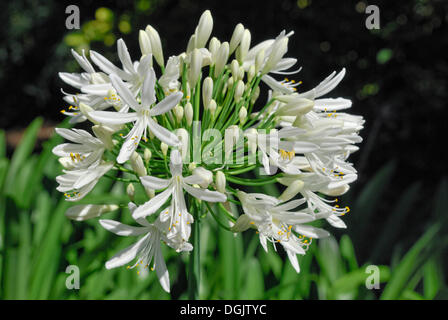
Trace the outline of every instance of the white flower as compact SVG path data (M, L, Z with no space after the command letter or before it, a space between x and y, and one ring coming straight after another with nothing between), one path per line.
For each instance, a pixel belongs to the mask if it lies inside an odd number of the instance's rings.
M189 225L193 222L193 218L187 209L184 196L184 190L196 199L209 202L226 202L226 196L219 192L206 189L192 187L192 184L204 185L210 182L210 175L205 174L203 170L195 170L192 175L185 177L182 176L182 161L181 156L178 150L172 150L171 153L170 165L171 179L165 179L149 176L141 177L140 180L145 187L155 190L166 189L155 197L139 207L134 211L133 216L136 219L148 216L153 214L172 196L170 208L166 213L160 215L161 221L170 221L169 235L180 234L183 240L187 241L190 235L191 226Z
M65 157L71 160L71 168L81 169L99 165L102 159L103 154L106 149L105 143L101 140L95 137L86 131L81 129L74 129L56 128L55 131L64 138L75 143L67 143L61 144L53 148L52 152L59 157Z
M154 106L152 106L156 101L154 88L155 84L155 75L154 70L150 68L143 84L141 99L141 104L139 104L132 93L126 86L119 77L112 73L110 77L115 88L121 97L135 112L126 113L122 113L103 111L95 111L89 114L95 120L105 124L122 124L130 122L134 122L134 126L125 138L126 139L122 146L119 154L117 158L117 163L123 163L129 159L131 155L136 149L142 137L146 138L146 129L150 130L157 138L168 145L175 146L180 143L176 135L165 128L156 123L152 117L166 113L179 103L183 95L182 92L177 92L170 95Z
M127 269L138 267L145 269L153 262L151 270L155 270L162 288L167 292L170 292L170 286L169 275L161 250L161 246L160 242L163 241L168 244L171 242L162 231L164 225L160 220L156 220L154 224L150 224L147 220L141 218L136 220L140 227L131 226L112 220L103 219L98 222L107 230L121 236L134 236L145 235L134 244L122 250L106 262L106 268L110 269L125 265L137 258L136 263ZM135 204L131 203L128 206L132 213L136 208ZM187 252L192 249L191 245L185 247Z
M296 254L304 255L308 240L295 234L303 235L312 238L317 238L329 236L328 232L322 229L304 224L316 220L316 218L304 211L290 211L302 205L306 201L303 199L290 201L282 204L278 199L264 194L254 193L249 194L242 191L238 191L237 195L242 204L243 209L245 214L241 215L233 227L233 231L238 232L246 230L251 227L255 227L259 232L259 239L265 251L268 251L267 241L271 242L275 248L275 243L280 243L285 250L292 265L297 272L301 272L299 266Z
M173 56L168 59L167 64L165 68L164 74L159 78L159 83L163 88L166 95L176 91L179 89L180 84L178 80L180 75L180 66L179 57Z
M111 169L115 165L112 163L103 163L96 166L92 166L88 168L72 170L63 170L64 174L56 177L56 181L60 184L56 189L60 192L64 192L67 201L77 201L81 199L87 195L94 187L100 178Z

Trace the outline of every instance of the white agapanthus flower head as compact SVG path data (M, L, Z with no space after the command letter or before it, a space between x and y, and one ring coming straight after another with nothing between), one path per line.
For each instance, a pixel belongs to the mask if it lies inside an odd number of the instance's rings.
M88 195L100 179L115 179L129 197L129 203L101 204L79 204L68 209L67 217L79 221L96 218L121 207L127 207L136 225L128 225L109 219L99 219L101 226L117 235L141 237L133 245L119 252L106 263L106 269L127 265L127 269L155 270L163 290L170 291L170 279L161 248L165 245L179 253L192 251L199 240L199 224L204 223L207 214L216 221L218 226L234 233L256 231L264 250L283 248L296 272L300 271L297 255L304 255L314 239L328 236L329 232L311 225L316 220L326 220L332 227L347 228L341 217L351 210L336 198L345 193L357 178L356 170L348 159L362 140L358 133L363 128L364 118L346 113L352 104L350 99L325 97L344 77L346 70L332 73L315 87L307 91L300 91L301 81L278 76L295 76L301 69L294 66L298 59L286 57L293 32L282 31L276 37L251 46L251 32L240 23L235 27L231 39L220 40L212 36L213 19L208 9L202 15L185 51L165 58L159 34L152 25L137 34L142 56L133 61L123 39L117 40L119 67L96 51L71 52L81 68L82 73L60 73L60 78L77 92L64 94L64 100L71 106L61 112L70 117L70 123L75 124L84 121L92 124L93 134L81 129L56 129L57 133L69 141L53 148L64 168L63 174L57 177L57 190L64 193L68 201L76 201ZM278 197L263 193L263 186L276 183L283 193ZM267 102L258 101L261 90L267 90ZM136 197L137 190L145 190L141 197Z

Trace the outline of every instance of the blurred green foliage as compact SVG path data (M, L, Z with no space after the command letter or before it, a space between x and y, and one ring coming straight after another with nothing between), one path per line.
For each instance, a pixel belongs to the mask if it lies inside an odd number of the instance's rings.
M271 248L266 254L259 244L258 237L254 231L236 235L221 228L208 216L203 221L201 229L201 276L200 297L204 299L442 299L448 299L445 275L446 266L443 260L448 246L448 237L446 232L448 188L446 181L442 181L436 189L428 221L420 236L415 236L410 247L403 247L407 244L397 237L399 226L406 226L408 214L421 187L418 183L411 185L398 196L383 230L376 230L375 238L366 238L366 230L371 227L376 208L396 170L395 162L390 162L381 169L359 194L346 194L341 201L354 204L351 213L346 217L349 227L343 235L315 241L305 256L299 256L301 272L296 274L282 251L276 252ZM44 142L41 153L33 153L37 135L43 119L37 118L31 123L11 158L6 156L5 134L0 130L0 299L187 299L187 272L188 254L178 255L171 250L164 250L172 284L172 296L162 290L155 275L151 271L146 278L124 268L106 270L103 263L117 251L132 243L132 238L118 237L106 231L98 224L96 219L81 223L68 220L63 214L70 205L55 189L55 178L62 170L50 150L62 140L56 135ZM126 201L124 185L111 179L103 178L85 202L109 203ZM381 287L378 291L366 289L366 266L376 263L379 256L388 264L379 265ZM69 274L64 272L69 264L80 268L80 290L67 290L65 283ZM368 260L361 261L357 255L356 247L364 242L371 242L375 245ZM128 209L108 214L107 218L123 218L127 224L131 221ZM270 185L263 192L276 193Z

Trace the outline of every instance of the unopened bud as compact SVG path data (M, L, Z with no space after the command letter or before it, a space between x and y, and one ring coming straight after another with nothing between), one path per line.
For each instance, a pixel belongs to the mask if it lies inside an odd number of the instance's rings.
M241 99L243 95L245 89L245 85L243 81L242 80L238 80L235 90L235 92L234 97L236 102L239 102Z
M216 190L222 193L225 193L226 191L226 179L225 174L221 171L217 171L215 176Z
M245 121L246 123L247 117L247 110L244 106L242 107L241 108L239 112L239 119L241 124L244 125Z
M135 192L135 188L133 184L131 183L129 183L126 189L126 192L129 198L133 203L134 200Z
M194 49L191 54L190 61L190 65L188 71L188 81L191 88L194 88L198 80L201 73L202 65L202 55L199 49Z
M254 90L251 98L251 104L254 104L258 98L260 93L260 89L258 85Z
M146 164L148 164L152 156L152 153L150 149L146 148L144 150L144 160Z
M166 144L167 143L161 142L161 146L160 147L163 155L166 157L168 149L168 145Z
M204 107L207 111L211 98L212 100L213 88L213 82L212 78L208 77L203 81L202 94L202 95Z
M161 42L160 37L158 33L152 26L148 25L145 30L147 34L151 44L151 47L152 53L156 61L159 65L159 66L164 67L164 60Z
M212 31L213 25L213 21L212 16L209 10L206 10L201 16L195 33L196 35L196 43L195 47L200 48L204 47L209 38Z
M132 168L138 175L139 176L146 176L147 174L146 168L140 155L140 154L135 151L134 151L131 156L130 159L130 163Z
M207 188L209 185L213 180L213 176L212 172L202 167L198 167L194 169L193 170L193 175L196 175L199 179L198 184L203 188Z
M215 37L214 37L210 40L209 45L209 52L211 53L212 59L212 64L214 64L215 63L216 55L219 49L221 44L219 40Z
M239 65L238 61L234 59L235 60L232 60L230 67L233 79L236 81L238 80L239 69Z
M213 99L212 99L209 104L209 106L208 110L210 111L211 115L214 115L217 108L217 105L215 100Z
M230 45L229 50L230 48L229 54L232 54L238 46L240 44L244 31L244 26L240 23L238 24L237 24L235 28L230 41Z
M217 53L215 61L215 65L214 76L217 77L222 73L227 62L229 55L229 43L227 42L223 42L225 43L222 43Z
M173 111L176 118L177 123L181 123L183 118L184 112L184 108L180 105L176 105L178 106L174 107Z
M258 73L261 69L263 66L265 58L265 52L264 50L260 50L257 54L255 60L255 73L258 74Z
M141 30L139 32L139 43L142 56L150 54L152 54L151 45L150 40L148 35L145 31Z
M193 117L193 108L190 102L187 102L184 108L184 112L186 120L188 126L190 126L192 125Z
M251 41L251 35L249 30L247 29L245 29L242 36L241 42L239 46L236 51L236 57L238 61L242 64L249 50L250 45Z
M288 186L280 196L279 199L280 200L284 202L289 200L296 196L303 188L304 184L304 182L300 180L295 180Z

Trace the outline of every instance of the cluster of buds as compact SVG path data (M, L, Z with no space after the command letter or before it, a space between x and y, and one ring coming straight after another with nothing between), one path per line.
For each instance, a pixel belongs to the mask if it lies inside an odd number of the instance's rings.
M340 111L351 107L351 101L343 98L324 98L344 78L345 70L331 74L315 87L307 91L300 90L301 81L277 78L297 74L301 69L290 70L296 63L297 59L285 57L292 32L283 31L275 38L252 45L250 31L241 24L237 25L229 42L212 37L213 19L208 9L201 16L197 27L188 42L186 51L169 57L166 62L158 32L151 25L139 32L140 58L134 62L122 38L117 41L117 51L121 66L117 66L97 52L72 53L83 71L79 73L60 73L61 80L79 91L72 94L64 92L64 100L71 106L63 112L73 124L88 121L92 126L92 133L79 129L57 129L57 133L69 141L54 148L53 152L59 157L65 173L57 177L57 190L65 194L67 201L78 201L87 195L102 178L115 180L122 184L129 198L129 203L74 205L67 213L67 217L79 221L97 217L126 205L138 226L130 226L114 220L100 219L99 223L106 229L120 236L141 236L135 244L121 251L106 262L106 269L126 265L130 268L155 270L162 286L167 292L170 288L168 271L160 247L165 244L178 252L194 250L190 240L193 225L209 214L221 227L235 233L255 229L264 249L269 250L268 241L275 247L282 246L294 268L299 272L298 255L304 255L312 239L328 236L328 232L309 224L323 218L333 227L346 228L341 217L350 210L340 206L336 197L345 193L357 178L356 170L347 160L361 139L358 133L363 127L363 118ZM283 192L278 198L260 192L263 185L277 183ZM146 191L146 201L136 201L136 184ZM267 101L259 102L260 89L267 90ZM242 212L234 212L235 204Z

